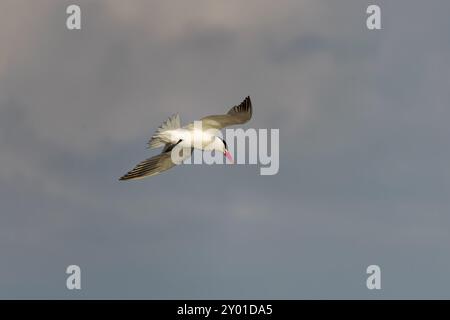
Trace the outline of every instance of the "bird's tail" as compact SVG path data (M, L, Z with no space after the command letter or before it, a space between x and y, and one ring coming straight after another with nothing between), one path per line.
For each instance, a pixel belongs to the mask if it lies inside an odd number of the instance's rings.
M166 143L162 138L162 133L169 130L177 129L181 127L179 114L177 113L168 118L165 122L163 122L159 128L156 131L148 143L148 148L153 149L151 148L156 148L164 146Z

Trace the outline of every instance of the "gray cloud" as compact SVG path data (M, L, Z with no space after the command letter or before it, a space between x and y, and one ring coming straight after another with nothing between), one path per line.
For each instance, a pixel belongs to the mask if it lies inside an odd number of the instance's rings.
M111 0L81 1L83 25L81 32L65 30L65 8L71 1L1 1L0 14L0 197L2 204L0 223L0 298L369 298L448 297L449 239L448 197L450 176L448 143L449 57L447 1L381 1L383 30L373 33L365 29L365 1L221 1L133 1L133 5ZM256 110L248 128L280 128L280 174L260 177L257 166L185 166L137 183L119 183L116 178L149 154L144 145L155 128L173 112L179 112L185 123L207 114L223 112L249 94ZM383 268L383 291L374 295L365 288L365 267L375 263ZM83 290L76 294L65 289L65 267L74 263L83 267Z

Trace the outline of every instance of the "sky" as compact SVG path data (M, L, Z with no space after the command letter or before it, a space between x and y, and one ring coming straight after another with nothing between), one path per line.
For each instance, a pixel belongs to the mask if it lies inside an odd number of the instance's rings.
M348 299L450 298L450 168L449 120L450 82L449 1L430 0L364 1L358 0L204 1L38 0L0 0L0 298L7 299L231 299ZM122 182L117 179L140 161L158 152L145 147L154 130L169 116L178 111L184 124L209 114L223 113L249 95L253 101L253 117L243 128L280 129L279 174L262 177L258 165L187 165L141 181ZM66 29L66 7L73 3L81 7L81 30ZM81 290L66 289L66 267L73 264L81 266ZM381 290L366 289L366 267L373 264L381 266ZM382 30L368 30L366 8L371 4L380 5Z

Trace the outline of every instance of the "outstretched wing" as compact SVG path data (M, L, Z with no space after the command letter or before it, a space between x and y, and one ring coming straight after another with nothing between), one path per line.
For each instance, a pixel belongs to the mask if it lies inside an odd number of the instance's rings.
M143 161L137 165L130 171L118 180L134 180L156 175L169 169L173 167L178 164L172 161L171 154L175 144L170 145L166 145L162 153L150 158ZM184 148L182 154L180 158L180 162L181 162L190 157L193 150L192 148Z
M213 115L205 117L201 119L202 123L202 127L204 130L211 129L221 129L225 127L240 124L246 123L251 119L252 115L252 104L249 96L244 99L244 101L240 104L235 106L230 109L227 114L221 115Z

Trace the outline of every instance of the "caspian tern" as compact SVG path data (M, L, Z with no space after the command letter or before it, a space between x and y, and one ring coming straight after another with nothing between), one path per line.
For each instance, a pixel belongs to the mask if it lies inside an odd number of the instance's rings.
M182 147L183 153L181 160L184 160L190 157L194 148L206 151L211 151L222 152L230 162L233 162L231 154L228 152L226 141L210 133L212 129L219 130L228 126L246 123L252 118L252 105L249 95L240 104L233 107L225 115L213 115L202 118L181 128L180 118L178 114L172 116L159 127L148 143L148 148L154 148L163 147L162 153L143 161L137 165L130 171L118 180L134 180L156 175L173 167L180 163L175 163L172 159L171 153L175 146ZM200 130L196 124L202 124Z

